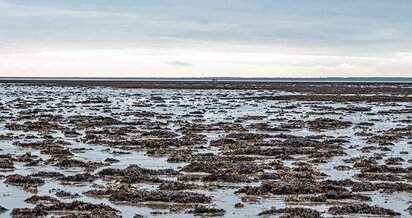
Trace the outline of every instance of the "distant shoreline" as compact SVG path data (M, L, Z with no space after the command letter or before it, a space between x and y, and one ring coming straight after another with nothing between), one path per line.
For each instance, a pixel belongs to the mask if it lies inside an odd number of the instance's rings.
M25 86L50 87L56 88L69 87L79 87L95 89L106 88L135 89L145 89L152 90L159 89L182 90L214 90L217 95L222 90L261 90L274 91L280 93L290 93L285 95L275 95L271 92L267 95L250 97L255 100L273 100L296 101L317 101L324 102L328 101L349 102L358 102L362 101L375 102L412 102L412 82L375 82L371 81L365 82L358 82L354 81L348 82L327 82L323 81L319 82L301 81L296 82L280 81L275 82L265 81L258 82L254 81L214 81L205 79L201 81L165 80L160 80L156 81L150 80L143 81L131 80L72 80L67 79L53 80L48 80L42 79L10 80L0 80L0 84L4 86L20 86L24 88ZM239 99L249 100L250 96L246 94Z
M27 86L62 87L100 87L121 88L144 89L202 89L225 90L275 90L285 92L307 93L318 94L330 94L334 95L343 94L371 94L388 93L400 95L412 95L412 79L405 81L349 81L307 81L309 80L291 81L285 80L279 81L257 80L225 80L219 79L213 82L212 78L208 79L204 78L196 81L192 80L173 80L169 78L165 78L156 80L153 79L139 80L128 79L118 80L104 78L99 80L95 78L87 80L83 78L79 79L71 79L67 78L61 79L45 78L32 79L34 78L18 79L10 79L0 79L0 84L5 84Z
M218 82L264 82L273 83L322 83L398 83L402 84L407 83L412 83L412 77L321 77L305 78L283 77L249 77L251 78L243 77L0 77L0 83L23 82L28 84L31 80L35 83L42 81L46 82L59 81L96 81L117 82L115 81L124 82L169 82L210 82L214 80Z

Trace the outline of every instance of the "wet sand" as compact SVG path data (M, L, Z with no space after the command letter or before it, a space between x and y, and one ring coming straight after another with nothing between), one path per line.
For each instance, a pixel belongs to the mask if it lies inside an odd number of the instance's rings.
M301 83L203 82L52 81L2 81L0 88L0 217L50 216L65 217L183 217L206 216L241 217L269 216L302 217L410 216L412 186L411 181L412 165L412 88L411 84L357 83Z

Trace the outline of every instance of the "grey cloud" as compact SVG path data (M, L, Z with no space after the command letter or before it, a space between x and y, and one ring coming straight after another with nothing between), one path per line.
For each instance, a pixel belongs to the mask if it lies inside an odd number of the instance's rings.
M170 65L181 66L193 66L193 64L187 62L179 61L167 61L169 62L164 62Z
M287 44L312 45L327 47L337 47L356 48L355 52L370 52L408 50L412 49L412 18L409 14L412 7L412 2L408 0L391 1L383 0L311 0L295 0L291 1L281 0L212 0L204 1L182 0L116 0L63 0L59 1L49 0L0 0L0 45L8 42L53 43L128 43L154 41L162 42L170 40L229 41L235 41L243 43L263 43L270 42Z

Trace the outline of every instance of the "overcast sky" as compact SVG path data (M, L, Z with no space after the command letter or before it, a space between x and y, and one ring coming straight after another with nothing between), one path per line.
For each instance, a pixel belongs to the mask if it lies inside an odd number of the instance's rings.
M203 76L282 77L357 76L412 76L412 1L408 0L243 0L39 0L0 0L0 76L90 76L164 77Z

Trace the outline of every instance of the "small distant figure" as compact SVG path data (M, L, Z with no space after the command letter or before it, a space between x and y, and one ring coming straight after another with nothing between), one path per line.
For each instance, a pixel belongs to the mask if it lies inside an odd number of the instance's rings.
M218 79L216 78L212 78L212 83L216 84L218 81Z

